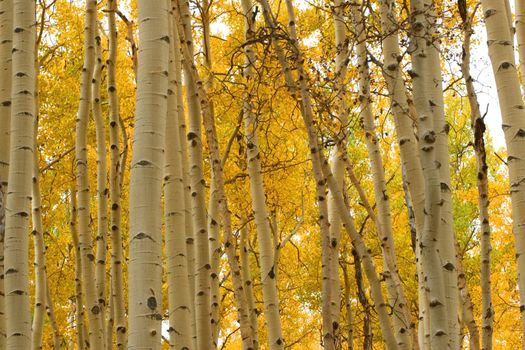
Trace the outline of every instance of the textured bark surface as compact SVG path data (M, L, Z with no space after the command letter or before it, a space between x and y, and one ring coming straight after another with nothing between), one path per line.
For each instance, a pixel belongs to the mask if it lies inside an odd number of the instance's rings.
M142 0L138 2L139 33L140 45L138 58L139 64L138 69L135 124L130 181L130 224L128 276L129 286L129 328L128 349L160 349L161 344L162 298L162 222L161 197L164 160L165 127L167 111L168 69L170 37L168 23L169 9L167 0L160 1L153 7L148 0Z

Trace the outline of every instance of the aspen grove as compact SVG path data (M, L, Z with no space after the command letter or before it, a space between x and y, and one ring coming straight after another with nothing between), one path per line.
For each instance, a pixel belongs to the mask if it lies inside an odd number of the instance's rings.
M0 0L0 350L125 350L320 350L460 350L525 349L525 0Z

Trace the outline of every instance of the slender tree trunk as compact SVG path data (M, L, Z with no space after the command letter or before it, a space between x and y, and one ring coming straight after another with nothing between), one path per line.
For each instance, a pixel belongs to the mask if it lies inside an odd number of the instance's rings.
M357 46L360 96L361 106L361 112L365 134L365 141L370 161L374 188L375 199L378 210L378 215L375 221L381 243L384 270L383 274L387 287L389 302L393 315L393 323L395 328L397 343L400 348L412 349L412 334L414 329L411 320L410 312L397 267L397 259L394 246L391 215L391 208L386 186L386 182L383 163L376 133L374 116L372 110L372 102L370 94L370 75L368 64L365 28L360 8L352 6L352 16L358 42ZM369 210L373 213L372 208L368 205Z
M32 185L32 232L34 247L35 292L35 296L32 329L33 334L32 339L32 350L42 349L42 340L44 325L46 302L47 286L44 237L41 202L40 179L40 172L37 134L39 121L38 84L35 78L35 107L36 115L34 123L34 140L35 150L33 154ZM35 72L38 72L38 63L35 59Z
M11 77L12 73L11 66L12 48L13 4L12 0L2 0L0 3L0 72L3 78L0 81L0 350L4 350L6 345L5 295L4 282L4 253L5 231L5 210L8 182L9 161L10 153L10 139L11 101Z
M35 66L35 1L23 0L13 1L13 29L11 119L10 124L10 162L6 203L5 234L5 280L5 292L7 349L30 349L32 342L31 317L29 294L28 241L29 213L31 202L31 177L33 165L34 139L33 133L35 116L35 81L36 77Z
M342 267L344 280L345 300L345 307L347 318L347 350L354 350L354 324L352 308L352 304L350 294L350 281L349 276L348 269L345 262L343 262Z
M357 233L351 216L346 207L341 190L335 180L322 151L319 147L317 133L313 123L313 111L303 63L304 59L300 50L297 45L298 43L294 28L290 33L290 42L295 56L299 75L298 85L301 102L301 110L304 122L307 129L314 174L317 186L317 194L321 209L325 200L324 184L328 184L328 188L333 193L336 204L344 226L354 244L356 250L363 262L364 269L369 281L373 298L376 305L385 344L388 349L398 349L384 299L382 293L379 278L375 266L368 250L361 236ZM296 86L292 77L290 67L278 42L274 41L274 48L276 52L284 74L286 83L290 88L293 96L296 92ZM269 4L266 0L259 0L263 8L266 24L271 28L276 28L276 24L273 18ZM287 5L290 27L294 27L295 23L293 12L293 6L289 0ZM321 219L327 217L321 214ZM323 231L323 223L321 226Z
M94 281L95 277L94 270L94 264L95 256L93 252L90 223L90 205L87 146L87 126L92 94L90 84L93 76L95 55L95 31L97 11L97 2L93 0L86 0L86 6L84 38L84 64L82 70L80 100L76 125L76 166L78 209L77 208L80 252L82 263L82 281ZM82 283L88 317L89 329L89 343L91 347L98 349L104 349L104 331L102 327L102 320L103 316L97 298L95 283Z
M514 62L514 51L512 46L513 38L506 24L508 20L503 2L494 0L483 0L482 3L486 25L488 49L497 86L500 109L503 121L502 125L507 146L511 201L512 205L513 229L516 240L516 254L518 266L518 282L520 297L520 310L522 322L522 332L525 336L525 192L525 110L520 85L517 68ZM484 316L488 310L484 309Z
M53 300L50 291L49 285L46 278L46 311L53 333L53 350L61 350L61 339L60 332L56 318L55 314Z
M133 141L134 146L132 159L130 181L130 225L128 278L129 284L129 350L137 349L161 349L162 295L162 221L161 198L164 158L165 128L167 109L169 46L170 38L168 20L168 0L160 1L153 6L149 0L138 0L138 6L140 50L138 58L139 64L138 69L135 126Z
M249 231L247 225L241 228L240 235L240 259L242 268L241 271L244 289L247 301L250 323L253 333L252 338L253 336L254 349L259 349L258 322L257 317L258 315L258 311L256 307L250 266L248 245L249 239Z
M106 300L106 263L108 227L108 209L107 166L107 157L106 134L104 117L102 113L100 90L101 79L103 64L101 54L101 40L98 28L99 23L97 19L95 27L95 61L93 75L91 82L92 96L92 112L96 130L96 143L97 187L96 191L97 205L97 221L95 279L96 286L96 294L101 313L102 328L105 337L106 325L106 319L105 318L107 305Z
M488 166L486 160L486 154L484 138L484 134L486 127L480 113L480 108L472 77L470 73L470 63L471 55L470 50L471 36L473 32L472 27L472 19L475 13L469 14L465 3L465 11L460 10L464 28L462 62L461 67L467 91L471 114L471 123L474 133L474 149L476 157L477 169L477 184L478 194L479 216L481 235L480 244L481 248L481 281L482 299L481 346L483 350L491 350L492 346L493 308L491 294L490 259L491 249L491 231L489 214L488 181ZM481 347L478 340L477 348Z
M178 0L180 19L182 30L178 31L181 38L181 45L190 53L184 59L184 65L186 93L189 115L189 125L187 137L190 147L190 168L192 218L195 243L195 298L196 340L198 349L204 349L211 348L212 338L210 319L211 308L210 297L210 263L208 237L206 217L205 184L203 173L203 157L201 133L201 108L197 88L193 79L194 62L193 57L193 46L191 20L188 0Z
M366 290L363 279L361 265L361 260L355 249L352 249L352 253L354 260L355 272L355 276L357 287L357 295L359 302L363 308L364 315L363 318L363 333L364 337L363 344L363 350L372 350L373 346L373 336L371 316L371 306L366 295Z
M168 287L170 349L193 349L191 326L193 316L190 305L190 290L187 265L185 228L184 197L185 193L183 175L181 141L179 129L178 100L178 91L181 87L180 82L176 78L175 70L182 68L174 63L177 58L180 62L180 54L175 56L175 50L180 50L177 34L173 38L174 43L170 43L170 60L168 72L169 83L168 90L168 113L166 123L166 137L164 179L164 196L166 235L166 266ZM179 33L174 27L173 16L169 16L170 33Z
M346 25L344 16L345 4L342 0L334 0L332 15L334 22L336 53L335 61L336 69L335 74L336 112L339 129L338 132L339 136L334 150L332 156L331 169L338 184L342 189L344 185L344 163L347 156L348 114L348 109L346 101L346 90L345 88L348 58L349 58L348 39L346 32ZM341 286L339 271L339 256L341 229L341 221L339 217L332 193L328 192L328 221L330 222L329 231L329 243L330 247L324 249L330 252L329 260L330 306L330 314L331 332L334 338L334 343L336 347L340 348L340 326Z
M85 326L83 302L82 279L82 267L81 250L79 241L79 237L77 221L77 194L76 190L72 190L70 195L71 197L71 204L70 231L72 238L73 248L75 252L75 326L77 330L76 334L77 348L79 350L85 350L89 341L86 337Z
M107 62L107 83L109 110L110 163L109 175L110 181L109 192L111 207L110 216L111 238L111 302L113 306L114 312L113 316L116 329L116 348L119 350L127 349L127 333L125 313L124 289L122 265L123 259L122 244L121 221L121 185L125 163L119 162L120 156L119 121L120 121L119 110L119 102L116 81L116 71L118 44L115 13L117 9L117 0L108 0L107 4L109 52ZM125 150L128 145L124 145ZM127 142L126 138L122 139Z

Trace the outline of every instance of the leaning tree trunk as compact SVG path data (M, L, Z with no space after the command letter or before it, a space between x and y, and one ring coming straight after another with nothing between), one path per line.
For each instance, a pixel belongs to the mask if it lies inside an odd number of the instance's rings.
M370 93L370 84L371 78L368 65L365 28L360 8L352 7L352 18L357 37L358 70L359 76L359 99L361 103L361 112L365 134L365 142L370 160L376 205L378 210L376 222L381 244L384 270L383 275L386 283L390 307L392 308L393 322L398 346L402 349L412 349L413 331L409 306L407 301L399 274L394 244L390 202L387 191L384 167L376 133Z
M520 310L522 322L522 332L525 336L525 111L517 68L514 62L513 38L508 26L508 20L504 2L497 0L483 0L482 4L485 18L488 48L496 83L503 124L502 125L507 146L511 201L512 205L513 229L516 241L516 254L518 266L518 284L520 296Z
M240 260L242 268L241 271L243 283L243 288L246 294L250 323L253 333L254 350L259 349L258 323L257 316L257 311L254 294L253 283L250 266L249 253L249 232L248 225L246 222L240 230L240 245L239 249L240 253Z
M140 43L136 101L135 128L133 139L133 153L131 165L129 218L130 223L128 279L129 283L129 328L128 349L160 349L161 343L162 299L162 220L161 199L164 158L164 135L167 110L168 71L169 49L168 0L160 1L153 5L147 0L138 0L139 35Z
M9 145L10 141L11 99L11 77L12 73L11 68L12 46L12 17L13 5L12 1L5 1L0 1L0 72L3 78L0 81L0 350L4 350L6 345L6 339L4 277L4 249L5 227L5 210L8 181L8 176L10 149Z
M109 185L109 192L111 207L110 217L111 239L111 298L110 302L114 310L113 317L116 329L116 348L119 350L127 349L127 334L125 313L124 290L122 264L123 260L121 222L121 186L124 164L120 163L119 114L119 102L116 81L116 71L118 44L115 12L117 9L117 0L108 0L107 4L109 52L107 62L107 89L108 97L110 130L109 128L110 151Z
M471 38L473 33L472 24L472 20L475 13L469 14L465 3L464 11L460 6L460 12L463 22L463 43L462 62L461 67L466 87L471 113L471 124L474 134L474 148L478 173L477 180L479 216L481 235L480 243L481 257L481 271L480 280L482 300L481 310L482 314L481 331L481 347L485 350L492 350L493 308L491 294L490 260L491 248L491 232L489 212L488 166L486 160L486 152L485 147L484 134L486 127L482 118L479 104L472 77L470 73L470 64L471 54L470 50ZM518 0L517 3L523 3Z
M304 67L304 61L302 53L298 46L295 30L295 17L291 1L287 1L290 30L290 41L295 58L299 75L298 85L296 85L292 76L289 64L279 43L273 39L274 46L287 84L294 96L298 92L294 91L298 88L300 96L302 116L307 130L315 180L317 184L317 194L320 204L325 203L324 184L328 184L328 188L333 194L335 202L345 228L355 246L356 250L363 262L364 269L369 281L373 298L376 304L379 319L384 341L388 350L397 349L397 346L387 308L382 293L379 277L373 261L368 249L361 236L357 233L351 216L346 207L341 189L337 184L319 145L317 131L314 126L311 99ZM271 9L267 0L259 0L263 8L263 12L267 26L271 28L277 28Z
M7 195L6 202L4 262L5 270L5 297L7 349L30 349L32 337L29 288L28 245L29 212L31 204L31 177L33 165L35 104L35 81L36 77L35 66L35 2L28 0L18 0L13 2L13 29L11 118L10 125L10 154Z

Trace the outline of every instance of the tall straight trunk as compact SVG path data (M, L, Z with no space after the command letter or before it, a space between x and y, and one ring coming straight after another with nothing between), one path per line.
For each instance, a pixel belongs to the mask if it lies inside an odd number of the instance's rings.
M517 39L517 46L519 58L522 91L525 93L525 3L520 0L515 0L515 27Z
M149 0L139 0L138 5L139 31L140 46L138 59L139 63L138 69L135 122L130 180L130 209L129 213L130 223L128 279L129 283L129 328L128 349L160 349L161 344L162 298L162 223L161 197L164 157L165 127L167 110L168 68L170 37L168 21L168 0L160 1L153 6Z
M448 331L450 339L450 345L452 350L460 348L460 331L458 310L460 310L457 269L455 242L456 242L453 226L452 195L448 139L449 126L445 116L445 107L442 83L443 79L440 62L441 48L440 41L435 39L440 35L438 22L439 14L437 8L437 2L433 0L425 0L425 16L430 28L428 35L431 44L427 44L428 52L427 51L429 65L424 67L431 73L431 80L427 82L429 86L427 98L433 117L436 136L435 148L436 152L436 160L438 165L441 193L441 202L439 236L438 245L445 285L445 299L448 321Z
M71 217L70 218L70 230L73 246L75 253L75 320L76 336L77 350L85 350L89 341L86 337L87 335L85 331L85 318L83 304L82 277L82 265L81 250L79 240L77 209L77 194L76 190L72 190L70 194Z
M184 59L184 65L186 93L189 116L189 121L187 139L190 146L190 168L192 218L195 243L195 298L196 340L198 349L212 348L212 337L210 319L211 308L210 297L210 264L205 195L205 181L203 173L203 157L201 133L201 108L196 85L193 76L193 71L195 65L193 55L193 45L191 19L188 0L178 0L178 13L180 17L180 24L182 28L179 32L182 47L187 49L189 54Z
M107 213L108 205L107 170L107 155L106 138L105 121L102 113L100 89L103 64L101 54L101 39L98 29L99 23L97 19L95 29L95 61L93 75L91 82L92 96L92 113L95 124L96 134L96 168L97 186L96 190L97 206L96 262L95 267L95 280L96 294L101 313L102 329L105 335L106 328L105 324L106 320L105 318L107 305L106 300L106 263L107 247L108 225L108 217Z
M84 62L82 73L80 91L80 100L76 124L76 148L75 146L78 210L77 208L80 252L82 263L82 281L95 281L94 264L95 256L93 252L90 223L90 196L88 172L87 139L87 129L91 98L91 80L93 76L95 55L95 33L97 5L96 0L86 0L84 35ZM105 345L101 310L97 298L95 283L82 283L83 291L88 316L89 330L89 343L91 347L98 349L104 349Z
M296 67L299 74L298 85L295 84L289 64L279 43L273 40L275 50L282 68L285 80L293 95L300 91L301 112L308 134L308 141L312 160L314 177L317 185L316 190L321 209L325 201L324 184L328 184L328 188L332 193L344 226L363 262L364 269L370 284L372 296L376 305L384 341L387 349L398 349L387 309L382 293L379 277L370 253L361 236L357 233L351 216L346 207L342 192L335 180L322 151L319 146L317 132L313 123L313 111L304 66L304 59L298 45L295 29L295 21L292 2L287 1L288 18L290 26L290 42L295 57ZM277 28L268 0L259 0L262 6L266 24L271 28ZM321 215L321 220L327 217Z
M480 247L481 253L481 276L480 274L481 285L482 303L481 308L482 312L481 333L481 348L484 350L492 350L493 308L491 294L490 260L491 250L491 232L489 212L488 166L486 160L486 151L485 147L484 134L486 127L481 116L480 108L472 77L470 73L470 65L471 53L470 49L471 37L473 33L472 24L472 19L475 13L470 14L465 5L465 11L461 14L463 21L463 43L462 62L461 67L466 87L471 113L471 124L474 134L474 149L476 158L477 170L477 182L480 230L481 232Z
M516 241L516 254L518 266L518 284L520 296L520 310L522 322L522 332L525 336L525 110L520 85L517 68L514 62L514 51L511 44L513 39L508 27L506 11L503 2L494 0L483 0L482 3L486 25L488 49L497 86L500 109L503 122L502 126L507 146L511 201L512 205L513 229Z
M258 312L256 307L253 287L253 283L250 266L249 255L249 232L247 223L241 228L240 235L240 245L239 249L240 253L240 262L242 267L241 272L243 282L243 286L246 296L247 303L250 322L253 334L254 349L258 349L259 345L258 326L258 319L257 321Z
M346 101L346 94L345 83L349 53L344 14L345 6L344 2L340 0L334 0L332 14L334 25L336 51L335 62L335 72L334 85L336 96L336 118L339 124L338 129L339 137L336 143L332 156L332 161L331 168L338 185L344 187L344 165L347 154L348 116L348 107ZM329 260L330 318L331 330L336 347L340 340L340 317L341 295L341 285L339 273L339 256L341 229L341 221L331 192L329 192L327 197L329 229L329 246L328 250L330 253Z
M457 313L456 309L448 310L446 302L445 281L439 252L440 246L439 241L445 238L438 236L441 218L442 202L439 164L437 160L437 133L435 128L437 124L433 115L431 101L432 92L431 87L433 77L432 72L428 67L431 63L432 40L427 36L430 31L430 24L426 16L427 4L424 0L416 0L411 3L413 10L412 26L415 49L412 53L412 74L414 89L415 106L418 114L418 132L421 162L425 183L424 227L421 235L420 254L422 262L424 281L429 308L428 313L430 321L430 347L437 349L445 349L451 345L451 336L448 319L449 313Z
M121 218L121 185L123 174L123 168L127 165L120 162L119 113L119 101L116 82L116 70L118 46L116 20L115 12L117 9L117 0L108 0L106 5L108 20L108 32L109 50L107 62L107 87L109 110L110 165L109 172L109 198L111 206L110 216L111 240L111 299L110 301L113 306L114 311L113 316L116 329L116 348L119 350L127 349L127 336L124 295L124 287L122 265L123 260L122 243Z
M190 290L187 265L185 227L184 199L185 191L183 179L181 141L179 129L178 100L178 91L181 87L176 78L175 69L181 69L180 64L175 66L175 59L180 60L180 54L176 57L175 50L179 50L178 39L175 34L172 38L174 42L170 42L170 59L168 71L169 84L168 89L168 113L166 123L166 136L164 179L164 202L166 233L166 265L168 288L169 327L170 341L170 349L193 348L191 327L191 320L193 316L190 305ZM173 16L170 15L169 23L170 27L170 33L178 32L173 23Z
M176 89L177 105L177 116L180 145L182 178L184 189L184 216L186 252L186 264L188 272L188 276L190 295L189 311L191 315L190 322L190 329L192 340L192 347L195 347L196 330L195 317L195 309L194 305L195 297L194 292L195 288L194 279L194 267L195 259L193 239L193 230L191 200L191 190L189 168L189 162L186 139L187 132L186 129L186 120L182 90L182 57L180 37L177 25L176 18L173 18L172 32L174 49L174 60L175 78L178 88ZM177 10L177 0L172 0L172 16Z
M393 236L390 201L387 191L384 167L375 128L375 122L372 107L372 100L370 94L370 83L371 79L368 64L365 28L361 12L362 8L351 6L352 18L358 41L357 46L359 82L359 99L361 103L361 113L365 135L365 142L369 156L374 187L374 194L378 212L376 222L381 245L384 269L383 276L386 283L390 307L392 308L393 318L397 341L399 348L412 349L413 329L409 307L403 288L398 269Z
M355 277L356 281L357 289L357 296L360 303L363 309L363 350L372 350L373 346L373 334L371 316L371 306L367 298L365 285L363 280L361 264L362 264L361 260L355 249L352 249L352 253L354 260Z
M42 349L42 340L45 316L47 284L46 272L45 249L43 225L40 183L40 172L37 135L39 120L38 83L36 77L35 82L35 106L34 137L35 152L33 154L32 183L32 191L31 189L32 198L31 202L32 206L32 231L34 250L35 289L35 296L32 329L32 350ZM38 75L38 60L35 60L35 74Z
M5 302L4 275L4 253L5 231L5 210L8 181L8 176L10 149L10 139L11 101L11 77L12 73L11 66L12 48L13 2L10 0L4 0L0 2L0 72L3 78L0 81L0 350L4 350L6 345Z
M33 165L35 104L35 44L36 40L35 31L35 2L28 0L13 1L13 29L12 74L10 136L10 156L8 178L8 185L6 203L4 260L5 272L5 297L7 349L30 349L32 340L30 303L29 296L28 240L29 218L29 212L31 204L31 177Z
M218 179L215 171L212 171L211 180L210 196L208 206L208 225L209 247L210 263L211 267L210 272L210 283L211 315L212 338L213 346L217 348L220 326L220 283L219 278L221 250L219 216L219 209L221 197L221 189L217 188ZM200 0L200 10L202 26L202 44L204 56L204 67L206 71L204 82L205 91L210 91L213 87L213 77L212 73L213 65L213 61L211 48L210 25L210 19L211 3L207 0ZM210 112L215 120L214 114L213 101L209 100Z

